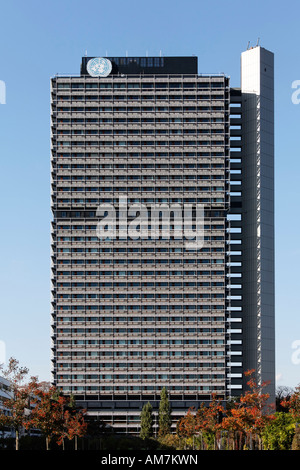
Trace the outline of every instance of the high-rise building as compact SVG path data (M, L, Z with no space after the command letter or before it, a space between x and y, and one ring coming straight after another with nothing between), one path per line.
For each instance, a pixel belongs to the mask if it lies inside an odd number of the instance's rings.
M91 415L99 417L121 432L137 432L142 405L150 401L157 410L162 387L168 389L174 422L191 407L210 400L214 393L224 401L245 391L244 370L255 369L259 380L270 380L269 392L274 397L274 265L273 176L274 166L273 53L256 46L241 55L241 88L233 88L227 75L198 73L197 57L83 57L79 75L58 75L51 79L52 251L53 382L66 394L72 393Z

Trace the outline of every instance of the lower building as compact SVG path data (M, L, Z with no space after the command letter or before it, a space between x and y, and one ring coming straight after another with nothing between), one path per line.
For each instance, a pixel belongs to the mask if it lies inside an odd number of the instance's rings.
M4 413L5 415L9 415L9 411L5 406L5 400L7 400L11 398L12 397L11 386L10 382L5 378L0 376L0 413ZM0 436L6 438L10 437L14 437L14 430L8 427L5 427L0 430Z

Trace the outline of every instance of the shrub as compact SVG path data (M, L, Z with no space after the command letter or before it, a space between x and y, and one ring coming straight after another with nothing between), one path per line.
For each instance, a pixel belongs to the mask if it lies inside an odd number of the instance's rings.
M298 425L296 428L296 430L292 441L292 445L291 449L294 450L300 450L300 429Z
M287 450L291 449L292 444L295 431L295 426L293 418L290 414L282 412L277 412L273 421L266 426L262 434L264 449L269 450Z

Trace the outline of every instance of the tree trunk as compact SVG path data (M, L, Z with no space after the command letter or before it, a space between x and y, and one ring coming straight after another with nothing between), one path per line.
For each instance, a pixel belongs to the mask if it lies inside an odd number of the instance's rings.
M15 445L16 450L19 450L19 432L20 431L16 430Z

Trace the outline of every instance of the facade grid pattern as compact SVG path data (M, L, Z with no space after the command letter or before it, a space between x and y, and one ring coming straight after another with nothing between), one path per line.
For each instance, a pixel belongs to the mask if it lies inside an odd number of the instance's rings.
M240 330L231 325L230 300L228 284L230 228L228 217L230 206L230 95L229 80L227 76L174 75L113 75L102 79L83 76L54 77L51 81L51 138L52 256L52 319L53 381L65 393L73 393L77 399L90 403L129 401L140 403L158 398L162 388L166 386L173 400L209 400L214 392L224 400L231 395L234 388L240 388L240 378L231 379L228 354L241 354ZM203 204L205 209L204 246L199 250L187 250L183 240L154 238L99 241L97 234L97 207L104 203L118 205L119 198L125 196L129 204ZM131 422L126 413L126 419L120 418L120 428L134 426L137 418L131 412Z

